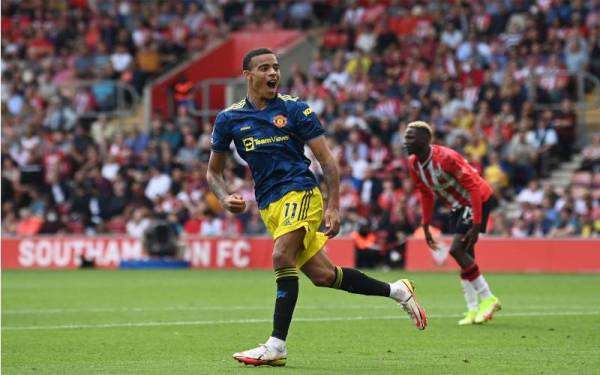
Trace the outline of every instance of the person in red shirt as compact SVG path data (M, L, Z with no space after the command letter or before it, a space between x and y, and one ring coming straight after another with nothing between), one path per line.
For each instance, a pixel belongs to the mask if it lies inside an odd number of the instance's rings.
M447 147L431 144L433 131L426 122L417 121L409 123L405 134L405 147L409 155L409 172L421 196L422 223L426 241L432 250L437 250L438 246L429 229L432 217L435 196L442 200L445 205L452 209L450 228L455 234L450 250L450 254L462 268L460 274L468 309L464 318L459 321L459 325L465 325L484 322L492 319L494 313L502 308L499 299L493 295L474 258L474 247L478 239L479 233L485 233L487 220L490 212L497 204L491 187L480 176L474 168L457 152Z

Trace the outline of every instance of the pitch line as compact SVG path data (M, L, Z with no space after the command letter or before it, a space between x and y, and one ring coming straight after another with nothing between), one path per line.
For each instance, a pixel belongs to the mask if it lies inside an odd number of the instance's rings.
M47 308L37 309L33 308L21 309L2 309L2 315L34 315L57 314L80 313L107 313L148 312L191 311L249 311L272 310L274 306L264 305L249 306L247 305L216 305L212 306L170 306L166 307L162 306L114 307L61 308ZM593 306L553 306L544 305L540 306L520 306L519 310L550 310L554 309L579 311ZM393 309L393 306L387 304L385 305L344 305L344 309L358 310L363 309L375 310L388 309ZM296 306L296 310L318 310L339 309L340 305L307 305L303 306ZM465 307L462 305L436 305L437 308L458 309Z
M103 324L72 324L40 326L2 326L3 331L22 331L45 330L93 329L120 328L158 327L175 326L229 325L238 324L272 323L272 319L238 319L236 320L207 320L185 321L177 321L163 322L164 321L109 323ZM295 318L293 322L324 322L347 321L391 320L407 320L408 316L394 315L387 316L366 316L344 317L302 318ZM499 318L541 317L546 316L593 316L600 315L600 311L575 311L571 312L526 312L504 313L499 314ZM434 314L428 317L433 319L458 318L458 314Z

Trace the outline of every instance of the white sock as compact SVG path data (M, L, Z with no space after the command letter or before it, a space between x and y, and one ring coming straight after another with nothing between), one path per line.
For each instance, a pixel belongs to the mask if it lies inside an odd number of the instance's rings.
M279 351L284 351L286 347L286 343L285 341L275 337L271 336L267 341L265 345L266 345L271 348L277 349Z
M479 306L478 299L478 295L476 291L469 280L461 279L461 283L463 288L464 296L467 305L468 311L477 311Z
M404 289L397 286L396 283L389 283L390 287L390 298L391 298L400 303L405 301L411 296Z
M483 275L481 273L475 280L471 281L471 284L482 299L485 299L493 295L492 294L491 291Z

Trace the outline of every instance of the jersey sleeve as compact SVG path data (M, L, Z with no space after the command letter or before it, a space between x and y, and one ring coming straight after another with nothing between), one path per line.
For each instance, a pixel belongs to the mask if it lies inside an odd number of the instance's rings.
M222 111L217 117L214 124L213 129L211 140L211 150L215 152L225 152L229 150L229 147L233 137L230 130L228 126L228 122L225 114Z
M470 196L471 205L473 214L473 224L481 224L482 218L482 196L481 187L479 182L480 178L477 172L463 157L458 154L454 155L449 155L447 161L445 169L455 177L462 186L466 189Z
M321 135L325 134L325 131L317 116L313 111L306 103L302 102L297 102L295 110L295 117L297 125L297 132L301 139L306 142Z
M419 192L421 197L422 219L421 221L423 225L428 224L431 222L435 197L433 193L420 179L414 170L414 167L412 161L409 165L409 173Z

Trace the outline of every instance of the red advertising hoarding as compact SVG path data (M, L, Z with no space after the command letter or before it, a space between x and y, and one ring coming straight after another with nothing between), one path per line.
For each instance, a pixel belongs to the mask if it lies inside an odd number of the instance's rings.
M62 237L48 236L34 236L36 237L2 239L1 259L3 269L26 269L47 268L51 269L70 268L78 268L82 262L82 258L93 260L96 267L104 268L117 268L122 260L139 260L144 259L141 241L136 238L107 236L91 237L67 236ZM271 257L273 242L270 238L191 238L186 240L184 258L190 262L193 268L261 268L268 269L272 268ZM353 266L354 258L351 239L335 239L328 242L326 249L331 259L337 264L344 266Z
M82 258L93 259L95 266L102 268L116 268L122 260L139 260L144 259L141 242L135 238L114 236L98 237L72 236L57 237L53 236L35 236L23 238L3 238L1 251L2 269L75 268L80 267ZM482 238L478 242L476 255L478 263L483 270L491 272L600 272L600 240L570 239L528 239ZM191 238L186 240L185 257L194 268L220 268L239 269L254 268L271 269L272 240L268 238L242 238ZM451 256L441 265L436 264L431 252L423 239L410 239L407 244L406 261L406 271L444 271L459 270ZM353 244L351 239L337 238L328 242L327 251L333 263L351 268L354 264ZM445 238L445 244L449 245L451 238Z
M493 272L600 272L600 240L596 239L530 239L488 238L479 238L476 249L476 260L481 270ZM414 271L459 270L456 263L450 256L443 265L436 265L432 252L423 239L410 239L407 246L406 263L406 270ZM444 245L449 247L452 238L443 238Z

